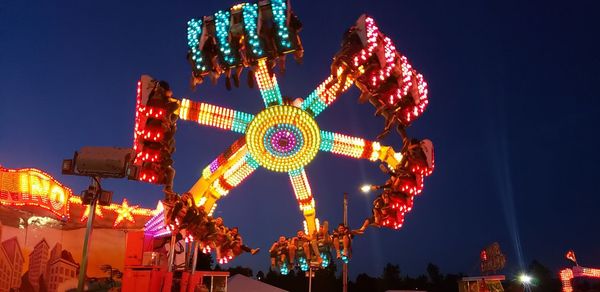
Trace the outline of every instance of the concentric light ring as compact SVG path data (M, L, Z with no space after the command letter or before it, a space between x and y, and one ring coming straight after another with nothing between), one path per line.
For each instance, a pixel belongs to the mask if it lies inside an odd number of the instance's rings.
M311 162L318 151L321 140L319 127L314 120L308 113L301 109L290 105L279 105L270 107L257 114L253 120L249 123L246 134L248 149L253 158L262 166L270 170L278 172L286 172L300 168Z

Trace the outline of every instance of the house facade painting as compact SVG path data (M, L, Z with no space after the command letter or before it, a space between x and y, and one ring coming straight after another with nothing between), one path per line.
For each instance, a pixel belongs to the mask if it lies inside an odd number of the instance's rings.
M20 291L25 292L39 292L43 291L54 292L63 291L62 287L67 283L76 281L78 277L85 229L65 230L34 225L24 226L14 226L6 225L0 222L0 292ZM93 235L93 240L90 247L87 276L100 278L108 276L100 269L100 265L110 265L115 268L123 270L125 251L125 240L126 230L106 229L95 229ZM2 218L2 209L0 209L0 218Z
M0 166L0 292L15 290L23 292L61 291L63 287L78 277L86 226L90 211L89 205L84 204L79 196L74 196L70 188L64 185L44 171L33 168L11 169ZM125 254L125 239L127 231L142 230L146 221L162 210L160 202L155 209L149 209L134 205L123 199L121 203L114 202L106 206L98 206L95 213L94 228L88 255L87 277L101 278L108 276L99 268L103 265L109 265L117 269L123 270Z

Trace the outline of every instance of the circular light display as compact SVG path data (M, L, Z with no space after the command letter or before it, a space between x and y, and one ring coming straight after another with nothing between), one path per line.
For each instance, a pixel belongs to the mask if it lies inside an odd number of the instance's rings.
M310 162L315 156L319 149L320 141L320 131L315 121L308 113L301 109L290 105L281 105L279 106L271 106L256 115L247 128L246 137L248 149L253 158L262 166L270 170L280 172L286 172L299 169Z

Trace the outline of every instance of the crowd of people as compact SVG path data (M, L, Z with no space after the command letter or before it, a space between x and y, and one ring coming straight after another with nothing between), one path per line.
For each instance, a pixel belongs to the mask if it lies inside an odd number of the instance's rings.
M323 257L330 257L331 250L335 250L336 258L346 261L351 257L351 241L356 232L351 230L344 224L339 224L335 230L330 234L329 231L328 222L325 220L313 234L308 234L303 230L298 230L295 236L290 237L280 236L278 240L274 242L269 251L271 259L271 266L280 270L289 270L303 263L307 263L307 267L310 266L324 266L328 263L329 259Z

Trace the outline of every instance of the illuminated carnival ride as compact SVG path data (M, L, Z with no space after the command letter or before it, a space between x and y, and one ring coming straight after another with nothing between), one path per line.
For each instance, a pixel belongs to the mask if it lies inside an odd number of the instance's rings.
M226 76L228 89L239 84L243 69L248 69L248 86L257 84L266 108L255 115L203 102L175 98L168 84L144 75L138 83L134 140L135 157L129 178L165 186L165 210L146 224L146 232L156 237L179 234L188 241L196 242L204 252L216 251L218 263L225 263L244 251L256 251L244 246L239 235L223 225L222 219L212 217L218 201L260 167L276 172L287 172L301 211L305 217L304 228L291 238L281 237L270 249L273 264L283 273L296 266L305 271L311 265L326 267L332 259L330 251L336 250L336 256L346 261L351 255L350 247L352 236L363 233L367 226L387 227L397 229L402 226L405 214L412 209L414 197L422 191L424 177L430 175L434 167L432 141L408 138L405 129L422 114L428 103L428 88L424 79L396 49L391 40L380 31L371 17L363 15L344 33L341 48L334 56L330 75L305 98L287 99L282 97L273 68L277 66L283 71L286 55L292 54L299 63L304 55L299 33L302 25L285 0L272 0L237 5L200 19L193 19L188 22L188 59L192 67L192 87L201 84L207 78L215 81L222 75ZM389 177L385 184L371 187L382 191L373 204L373 216L367 219L361 228L353 231L343 225L337 226L330 236L326 222L318 223L315 201L304 166L310 163L319 151L329 152L348 157L381 162L381 168ZM204 169L200 178L188 191L180 195L173 191L174 170L171 155L175 150L176 123L178 119L243 134ZM395 128L402 137L403 145L399 152L378 142L320 129L315 118L354 84L362 91L358 102L369 101L375 108L375 114L385 118L385 127L376 139L381 139Z
M562 292L572 292L575 290L574 287L573 280L577 278L583 278L600 279L600 268L595 268L583 267L578 264L574 250L569 250L565 255L566 258L576 265L571 268L562 269L559 273L560 280L562 285Z

